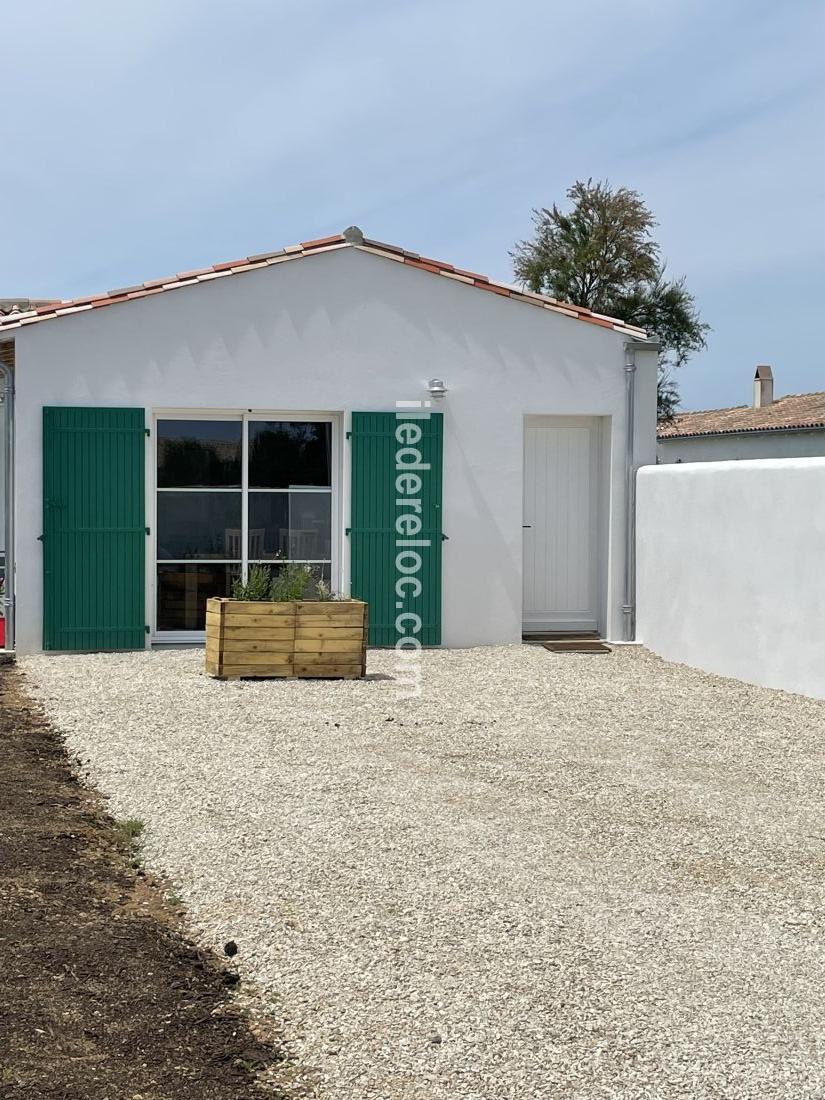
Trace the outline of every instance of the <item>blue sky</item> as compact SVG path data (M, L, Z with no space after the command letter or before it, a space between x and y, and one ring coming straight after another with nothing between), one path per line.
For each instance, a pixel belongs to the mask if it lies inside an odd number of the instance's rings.
M559 200L575 178L597 177L640 189L660 221L658 234L672 274L685 274L712 329L708 350L680 372L684 408L703 408L749 401L754 365L773 363L779 393L825 389L825 358L819 338L825 288L825 4L818 1L588 0L575 4L544 0L151 0L45 2L4 11L2 155L0 159L0 295L67 296L123 285L331 233L355 222L372 235L509 281L511 246L530 231L530 209Z

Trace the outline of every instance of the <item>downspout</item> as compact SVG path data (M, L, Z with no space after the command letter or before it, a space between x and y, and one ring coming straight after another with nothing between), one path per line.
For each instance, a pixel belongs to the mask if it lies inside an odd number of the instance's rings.
M4 489L5 566L3 599L5 623L5 650L13 650L15 641L15 571L14 548L14 515L15 511L14 490L14 442L13 438L14 418L14 375L10 366L0 360L0 396L3 408L4 432L3 467Z
M635 344L628 341L625 345L625 396L626 404L625 427L625 560L624 593L622 608L624 642L635 641L635 561L636 553L635 524L635 466L634 457L636 386Z

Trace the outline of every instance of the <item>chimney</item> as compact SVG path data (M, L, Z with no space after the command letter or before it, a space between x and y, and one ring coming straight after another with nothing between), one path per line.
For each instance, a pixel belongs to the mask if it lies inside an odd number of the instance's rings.
M768 365L758 365L754 376L753 405L754 408L760 408L773 404L773 376L771 367Z

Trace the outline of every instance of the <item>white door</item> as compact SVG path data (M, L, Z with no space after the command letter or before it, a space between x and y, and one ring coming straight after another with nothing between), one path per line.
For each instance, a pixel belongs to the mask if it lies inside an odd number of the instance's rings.
M525 417L523 569L524 631L529 632L597 631L599 627L599 604L601 556L600 491L600 419L591 417Z

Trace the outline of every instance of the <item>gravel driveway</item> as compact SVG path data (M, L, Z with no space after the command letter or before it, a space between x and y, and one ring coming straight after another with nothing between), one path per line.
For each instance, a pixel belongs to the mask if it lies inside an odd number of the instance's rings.
M608 656L552 655L540 648L515 647L425 653L423 698L400 700L392 653L371 652L366 682L216 682L202 674L203 651L24 658L21 667L118 815L146 820L146 860L172 877L200 936L212 946L236 939L241 975L258 981L262 1000L280 1025L312 1094L331 1100L529 1100L533 1098L812 1098L825 1096L825 758L825 703L702 674L629 648Z

